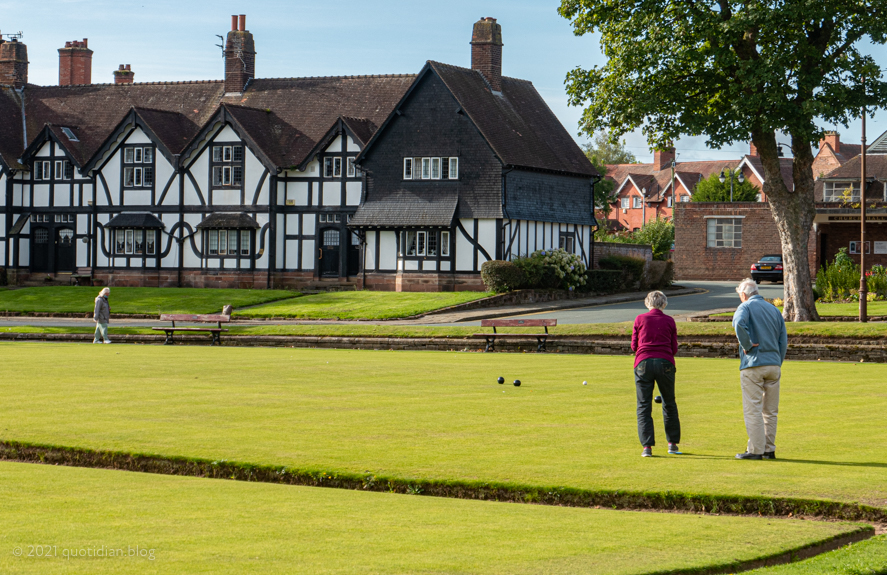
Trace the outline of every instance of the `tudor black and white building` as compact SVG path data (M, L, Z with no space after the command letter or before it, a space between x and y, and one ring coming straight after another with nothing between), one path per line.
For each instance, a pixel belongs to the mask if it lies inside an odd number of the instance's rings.
M132 83L132 72L115 75L116 84L87 84L89 67L66 66L60 87L27 84L27 47L15 40L0 42L0 263L11 283L46 277L84 276L109 285L239 287L302 287L320 282L351 282L366 288L409 290L481 289L479 268L487 259L506 259L544 248L563 247L590 261L594 226L592 199L596 172L529 82L501 76L501 27L491 18L474 25L471 70L430 62L416 75L255 79L255 42L242 17L233 17L225 48L225 81ZM60 48L60 57L89 65L92 53L84 40Z

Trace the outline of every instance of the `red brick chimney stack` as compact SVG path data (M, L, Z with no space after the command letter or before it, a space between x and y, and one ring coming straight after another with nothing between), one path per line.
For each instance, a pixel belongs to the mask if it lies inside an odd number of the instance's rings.
M27 48L25 44L18 42L16 37L9 41L4 41L0 36L0 85L12 86L17 89L21 89L27 84L28 78L28 65Z
M655 150L654 153L654 165L658 171L669 169L670 171L672 161L676 159L675 147L672 147L665 151Z
M253 35L246 30L246 15L232 15L232 30L228 33L225 48L225 93L241 93L249 80L255 77L255 48Z
M822 148L824 144L829 144L835 153L840 153L840 134L835 131L828 131L824 133L824 138L820 142L819 148Z
M130 64L125 65L121 64L118 69L113 72L115 84L132 84L134 80L134 74L131 70Z
M755 157L759 156L759 154L757 148L753 142L749 142L749 156Z
M502 88L501 80L502 76L502 40L501 27L493 17L484 17L474 24L471 43L472 47L472 70L481 72L489 83L493 91L501 92Z
M75 85L91 84L91 68L93 51L88 48L88 41L85 37L82 42L78 41L74 41L66 42L64 48L58 49L59 55L59 86Z

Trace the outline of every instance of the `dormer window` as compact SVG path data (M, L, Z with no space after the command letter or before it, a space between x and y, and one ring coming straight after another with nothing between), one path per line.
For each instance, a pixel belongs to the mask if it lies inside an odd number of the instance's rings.
M328 157L324 159L324 178L337 178L342 176L342 158Z
M459 180L459 157L404 157L403 174L403 180Z
M54 162L55 164L55 180L69 180L73 179L73 166L71 162L66 160L58 160Z
M52 162L48 161L35 161L33 164L33 171L32 171L34 180L43 181L43 180L48 181L52 179L52 174L51 170L52 166Z
M67 127L62 127L60 128L63 133L68 139L69 141L74 142L79 142L79 140L75 135L71 129Z
M153 177L154 173L154 148L150 146L130 146L123 147L123 185L124 189L137 189L152 188L154 183Z
M212 148L212 169L211 167L212 186L214 189L221 188L234 188L241 187L243 182L243 146L232 144L230 145L214 145Z

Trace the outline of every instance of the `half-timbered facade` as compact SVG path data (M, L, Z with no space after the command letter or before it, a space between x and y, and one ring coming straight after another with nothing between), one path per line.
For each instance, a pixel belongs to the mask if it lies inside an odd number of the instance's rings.
M593 168L529 83L500 77L500 89L492 90L484 72L429 63L419 75L255 79L255 46L242 18L233 18L226 44L226 80L165 83L118 83L40 87L27 83L27 55L21 42L0 42L0 256L10 282L73 276L113 285L225 287L302 287L324 281L345 282L385 289L479 289L479 268L488 259L513 257L540 248L562 246L588 259L594 221L591 207ZM447 122L411 124L424 131L418 139L405 133L404 111L429 110L446 102ZM428 210L384 190L391 177L402 185L409 164L409 187L423 191L433 208ZM377 214L385 201L396 218L367 225L360 214ZM450 275L429 283L416 276L403 282L405 271ZM441 74L462 84L461 91L443 81ZM385 138L374 138L385 124ZM362 157L372 140L373 152Z

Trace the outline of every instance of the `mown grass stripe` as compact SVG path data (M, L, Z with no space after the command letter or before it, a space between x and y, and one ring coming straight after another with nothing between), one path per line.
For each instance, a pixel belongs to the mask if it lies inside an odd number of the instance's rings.
M131 471L149 473L381 492L493 501L576 507L594 507L631 510L767 516L774 517L810 517L819 519L887 523L887 509L852 503L813 499L696 494L673 491L645 492L614 490L593 490L554 486L523 485L512 483L453 480L421 479L296 468L228 461L87 449L13 441L0 441L0 460Z

